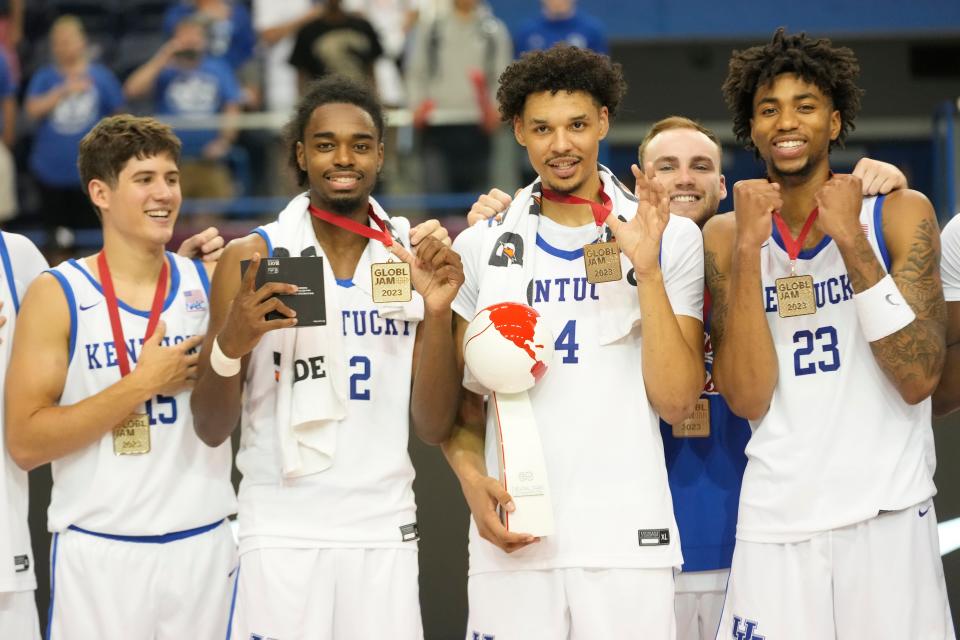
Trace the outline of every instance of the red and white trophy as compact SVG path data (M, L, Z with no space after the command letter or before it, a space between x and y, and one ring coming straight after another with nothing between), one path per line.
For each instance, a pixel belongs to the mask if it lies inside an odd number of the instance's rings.
M508 530L539 536L554 534L554 521L546 469L537 424L527 392L543 377L552 362L554 354L554 338L538 312L529 306L517 303L499 303L481 310L469 324L464 339L465 364L478 382L491 391L489 408L495 412L499 445L499 479L511 496L517 509L512 513L503 512L501 516Z

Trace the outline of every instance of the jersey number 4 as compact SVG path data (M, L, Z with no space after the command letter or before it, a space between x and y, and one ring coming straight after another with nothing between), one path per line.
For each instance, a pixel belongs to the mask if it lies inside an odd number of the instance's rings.
M836 329L831 326L819 327L815 332L807 330L796 331L793 336L793 344L799 345L794 354L794 368L796 376L815 374L818 370L822 372L830 372L838 370L840 366L840 354L838 348Z
M569 320L564 326L555 342L554 348L556 352L565 351L566 353L562 359L562 363L578 363L579 361L577 354L580 345L576 341L576 320Z

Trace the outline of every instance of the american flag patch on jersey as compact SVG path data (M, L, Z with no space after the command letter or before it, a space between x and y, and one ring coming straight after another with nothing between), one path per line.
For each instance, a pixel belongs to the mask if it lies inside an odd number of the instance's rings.
M206 301L206 297L203 290L190 290L184 292L184 295L186 310L190 312L199 312L206 311L207 307Z
M865 236L869 237L869 227L867 224L861 223L861 228Z

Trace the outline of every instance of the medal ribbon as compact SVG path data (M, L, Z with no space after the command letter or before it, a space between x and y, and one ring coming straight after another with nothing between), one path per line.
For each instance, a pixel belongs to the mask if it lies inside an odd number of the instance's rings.
M598 195L603 203L597 203L580 197L567 194L563 194L544 188L542 190L543 197L551 201L566 204L577 204L588 205L591 209L597 227L602 227L607 217L612 210L612 200L605 192L601 183Z
M131 372L126 345L120 318L118 302L104 250L98 254L97 262L102 286L107 306L114 342L117 359L122 378ZM166 290L168 267L165 257L158 279L151 307L144 339L149 339L154 332L159 321Z
M387 230L384 221L374 214L372 205L368 205L368 215L375 223L379 227L379 231L375 231L368 226L357 222L349 218L320 209L310 204L308 208L310 214L314 217L367 238L380 241L386 248L393 245L393 239Z
M805 241L819 213L819 208L815 207L808 216L799 234L796 238L792 236L788 226L782 217L779 211L774 211L773 215L774 221L779 231L789 258L791 262L791 271L793 271L794 266Z

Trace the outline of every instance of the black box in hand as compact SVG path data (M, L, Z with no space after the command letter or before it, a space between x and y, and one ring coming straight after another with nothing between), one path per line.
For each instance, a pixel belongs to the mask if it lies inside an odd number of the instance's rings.
M257 289L269 282L279 282L298 286L298 291L293 294L285 294L277 296L281 301L297 313L297 327L324 326L326 322L324 283L324 262L322 257L295 257L265 258L261 260L255 282ZM278 312L272 311L267 314L266 319L271 320L285 317ZM241 261L241 279L248 268L250 260Z

